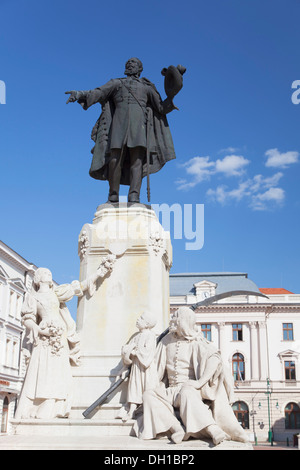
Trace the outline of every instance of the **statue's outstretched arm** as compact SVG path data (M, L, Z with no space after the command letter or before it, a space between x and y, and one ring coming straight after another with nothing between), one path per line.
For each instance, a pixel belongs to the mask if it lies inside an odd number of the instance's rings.
M86 110L91 106L97 103L103 103L110 98L116 87L120 86L118 80L112 79L104 85L100 87L94 89L82 91L74 90L64 92L70 95L66 103L67 104L71 102L77 102L81 105L84 110Z
M115 259L115 255L108 255L102 259L101 263L96 272L85 280L81 281L72 281L71 284L64 284L59 286L54 290L60 302L67 302L72 299L75 294L78 297L82 297L84 292L88 291L90 296L92 296L96 289L96 283L99 278L102 278L112 271Z
M90 91L82 91L72 90L70 91L66 91L65 94L69 94L70 95L66 103L66 104L74 102L78 101L77 102L84 108L82 109L86 109L88 108L87 101L88 95L92 92ZM99 101L98 100L97 98L95 102Z
M104 277L109 273L112 271L115 260L115 256L113 255L109 255L105 257L104 257L102 261L95 274L94 274L87 279L88 280L81 281L80 285L83 292L87 291L88 290L90 295L91 295L95 292L97 280Z

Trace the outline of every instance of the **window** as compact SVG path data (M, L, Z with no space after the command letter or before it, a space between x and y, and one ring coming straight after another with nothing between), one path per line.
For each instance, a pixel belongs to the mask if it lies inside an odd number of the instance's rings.
M233 324L232 327L232 335L233 341L242 341L243 339L242 328L242 324Z
M234 381L244 381L245 379L245 368L244 357L241 353L237 353L233 355L232 365L232 369L233 373Z
M22 296L18 294L17 296L16 309L16 318L20 320L21 318L21 312L23 301L23 296Z
M11 339L9 338L6 339L6 344L5 365L9 367L11 366Z
M236 417L238 421L244 429L249 429L249 411L248 407L246 403L241 401L237 401L239 402L235 402L232 406L232 408Z
M12 365L15 369L16 368L18 367L19 353L19 344L17 340L14 340L13 343L13 354Z
M295 403L288 403L286 407L285 408L285 429L300 429L300 410L299 406Z
M286 341L292 341L294 339L293 336L293 324L291 323L283 323L283 340Z
M211 341L211 324L202 324L201 326L201 330L205 338L209 341Z
M12 317L15 317L16 305L16 300L17 295L16 292L12 291L10 291L9 315Z
M296 380L295 367L295 362L293 361L286 361L284 362L285 374L285 380L288 381L292 380Z

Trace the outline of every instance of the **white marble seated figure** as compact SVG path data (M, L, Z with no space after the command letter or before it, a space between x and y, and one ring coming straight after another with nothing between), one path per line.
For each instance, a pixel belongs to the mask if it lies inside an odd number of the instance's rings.
M117 417L122 418L125 422L132 417L137 407L143 403L143 393L148 390L156 386L157 374L154 362L154 358L156 347L156 335L153 330L156 324L156 320L149 312L145 312L137 319L136 326L139 331L122 349L122 358L124 366L121 372L128 369L129 365L131 369L128 381L127 396L127 402L125 407L121 413ZM124 409L126 413L124 415Z
M81 297L86 290L91 296L96 288L97 280L110 272L114 262L114 257L110 255L103 259L100 266L94 275L82 282L74 281L70 284L65 284L54 288L51 271L45 268L38 268L35 273L32 291L25 295L21 313L23 324L26 328L26 340L28 359L28 366L15 418L20 419L29 419L33 418L46 419L51 419L59 417L67 417L71 407L71 385L72 378L71 365L80 365L80 345L79 338L76 332L76 325L65 303L72 299L74 295Z
M213 444L217 445L225 440L248 442L247 435L238 422L230 405L232 398L232 377L228 377L219 353L204 337L202 332L198 332L194 311L187 307L180 307L171 319L169 332L160 342L157 347L155 359L157 366L159 385L155 390L148 390L143 395L143 416L136 428L137 436L143 439L154 439L159 435L167 434L175 444L192 437L213 439Z

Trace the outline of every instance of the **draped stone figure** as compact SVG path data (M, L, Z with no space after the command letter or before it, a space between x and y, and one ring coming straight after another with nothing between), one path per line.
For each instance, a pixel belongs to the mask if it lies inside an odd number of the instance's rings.
M143 396L143 416L138 423L137 431L140 438L145 439L153 439L160 434L168 434L174 443L178 443L191 437L198 438L211 438L215 445L230 439L243 442L248 442L247 435L238 422L230 405L232 398L232 381L223 364L219 353L198 331L196 327L196 320L194 312L187 307L181 307L174 315L170 323L170 331L161 341L158 346L155 359L157 366L159 385L155 390L146 391Z
M16 414L16 419L27 419L31 418L50 419L68 417L71 408L72 396L72 382L71 365L80 365L80 341L76 331L76 324L64 302L71 300L74 295L80 297L87 291L91 296L95 292L97 280L107 275L112 269L115 257L109 254L102 262L95 274L84 282L74 281L70 284L64 284L54 288L51 271L45 268L38 268L35 274L32 292L26 293L21 312L22 322L26 329L26 344L29 357L27 370Z
M143 401L143 393L147 390L155 388L157 376L154 360L156 345L156 335L153 330L156 324L156 319L148 312L144 312L137 320L136 325L139 330L127 344L122 347L122 361L124 366L118 375L120 375L130 367L130 373L127 388L127 401L126 405L117 418L122 418L124 422L133 417L135 411Z

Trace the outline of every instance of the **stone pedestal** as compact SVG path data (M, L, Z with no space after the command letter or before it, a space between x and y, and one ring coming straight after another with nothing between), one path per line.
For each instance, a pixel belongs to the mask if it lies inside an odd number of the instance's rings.
M143 311L149 311L157 317L156 331L158 335L167 328L169 323L169 272L172 262L172 249L169 232L165 232L151 207L140 204L131 204L121 203L117 205L104 204L98 207L92 224L85 224L79 236L80 280L86 279L96 271L103 257L112 253L117 257L111 274L100 282L93 296L84 296L78 301L77 320L77 330L81 337L82 366L73 369L74 385L74 404L73 416L79 418L81 412L100 396L111 385L120 366L120 354L122 346L137 332L136 321ZM126 400L126 396L120 389L111 401L120 403Z

